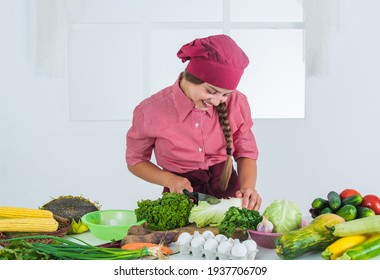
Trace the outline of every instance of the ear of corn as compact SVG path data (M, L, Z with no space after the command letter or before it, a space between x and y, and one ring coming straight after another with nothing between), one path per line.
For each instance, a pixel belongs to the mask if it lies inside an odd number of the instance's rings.
M321 254L321 256L325 259L329 259L334 260L338 257L339 257L347 250L363 242L370 237L368 236L370 235L354 235L356 236L351 236L343 237L337 240L326 248Z
M0 218L53 218L53 214L51 211L47 210L28 208L15 207L7 206L0 206Z
M53 218L11 218L7 219L0 219L0 232L52 232L57 230L59 225L57 221Z

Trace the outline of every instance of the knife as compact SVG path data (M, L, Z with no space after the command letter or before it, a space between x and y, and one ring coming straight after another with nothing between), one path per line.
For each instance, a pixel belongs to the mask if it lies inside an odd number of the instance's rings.
M206 194L198 192L190 192L184 188L183 193L186 195L196 204L198 204L199 201L205 201L212 205L216 204L220 202L220 199L217 198L211 195Z

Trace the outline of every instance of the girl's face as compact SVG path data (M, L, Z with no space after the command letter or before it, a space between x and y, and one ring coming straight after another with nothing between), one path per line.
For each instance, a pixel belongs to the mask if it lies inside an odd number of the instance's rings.
M188 83L188 89L186 95L195 103L195 107L201 110L205 110L209 107L213 106L217 106L221 103L225 102L230 94L232 94L233 90L223 89L212 85L207 83L198 84Z

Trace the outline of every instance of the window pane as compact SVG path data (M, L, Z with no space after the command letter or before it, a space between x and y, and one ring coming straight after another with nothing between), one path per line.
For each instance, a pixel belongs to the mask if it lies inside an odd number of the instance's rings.
M303 11L301 6L298 0L231 0L231 21L242 22L247 21L260 22L299 22L303 21Z
M231 32L234 38L250 58L250 64L246 70L239 86L240 90L247 95L252 108L252 113L254 118L304 118L304 106L305 68L302 55L302 46L303 42L302 38L303 30L297 30L283 29L269 30L238 30Z
M150 18L151 22L221 22L223 19L223 1L217 0L158 0L152 0L149 2Z

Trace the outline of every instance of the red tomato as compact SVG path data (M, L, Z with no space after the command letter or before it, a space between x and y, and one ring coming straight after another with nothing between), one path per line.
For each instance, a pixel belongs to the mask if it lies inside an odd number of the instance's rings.
M340 194L341 199L343 199L349 197L353 195L358 194L361 196L361 195L357 190L353 189L344 189Z
M369 194L364 196L361 204L362 206L367 207L373 210L376 214L376 215L380 215L380 199L378 196L371 194Z

